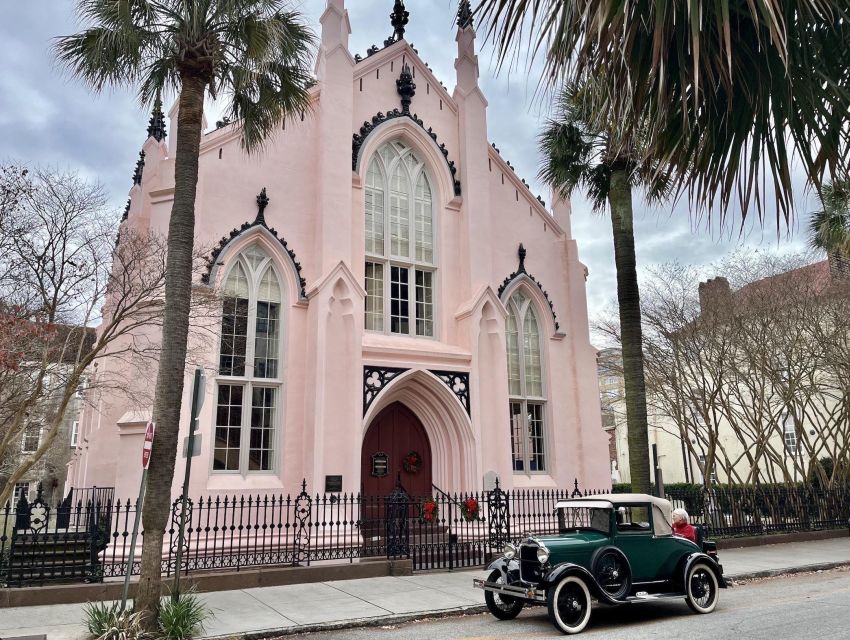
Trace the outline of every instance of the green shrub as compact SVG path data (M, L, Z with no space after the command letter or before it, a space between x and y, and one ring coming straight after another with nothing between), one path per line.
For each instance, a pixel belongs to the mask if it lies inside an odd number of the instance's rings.
M90 634L98 640L144 640L150 636L143 629L141 623L141 613L132 613L128 611L121 611L120 604L116 602L112 603L98 602L100 603L89 603L84 607L85 623Z
M192 638L194 634L203 630L204 621L211 616L211 611L203 604L198 596L194 592L181 593L175 602L171 597L164 598L160 607L159 617L160 637L164 640L186 640Z

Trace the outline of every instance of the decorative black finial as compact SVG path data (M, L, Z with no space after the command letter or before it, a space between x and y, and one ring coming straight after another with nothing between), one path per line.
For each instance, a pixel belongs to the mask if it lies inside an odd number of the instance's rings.
M155 101L152 116L149 121L149 125L147 129L148 137L154 137L158 142L162 142L166 136L166 126L164 116L162 109L162 102L158 96Z
M396 81L398 94L401 96L402 113L409 115L411 101L415 94L416 85L414 84L411 70L408 64L404 63L400 76Z
M519 264L518 269L518 273L525 273L526 271L524 262L526 257L527 252L522 243L519 244L518 250Z
M405 27L409 20L409 13L405 8L403 0L395 0L393 10L390 15L391 23L394 29L393 36L393 40L397 41L403 39L405 31Z
M458 11L457 18L457 26L462 29L473 27L473 15L469 0L461 0Z
M143 171L145 163L145 152L140 150L139 159L136 164L136 166L133 175L133 185L140 185L142 181Z
M121 219L121 223L127 220L131 204L131 200L129 199L128 199Z
M261 224L265 226L266 224L264 216L264 211L270 200L267 196L265 187L263 187L260 193L257 195L256 200L258 207L258 212L254 224Z

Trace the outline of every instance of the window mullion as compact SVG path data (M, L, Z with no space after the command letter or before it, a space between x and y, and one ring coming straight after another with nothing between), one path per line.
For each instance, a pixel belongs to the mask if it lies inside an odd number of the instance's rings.
M248 451L250 443L250 426L249 422L251 414L252 391L250 382L246 380L243 390L242 415L242 424L240 436L240 455L239 453L240 474L244 477L248 475Z

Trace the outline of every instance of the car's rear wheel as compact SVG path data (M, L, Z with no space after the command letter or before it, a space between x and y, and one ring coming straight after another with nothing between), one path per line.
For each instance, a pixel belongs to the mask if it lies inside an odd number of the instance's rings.
M703 562L697 562L688 569L685 581L686 599L687 604L694 612L702 614L710 613L715 609L718 600L719 586L717 578L711 567Z
M612 547L598 550L592 563L593 575L602 590L613 599L619 600L624 598L628 595L631 588L631 571L627 560L621 551Z
M591 596L586 582L577 576L567 576L561 580L547 591L547 604L550 621L561 631L566 634L577 634L585 628L590 618L591 612Z
M485 602L488 609L496 618L503 620L510 620L516 618L522 609L524 604L523 601L509 596L502 595L489 591L485 591ZM487 579L488 582L504 583L501 572L498 569L491 572Z

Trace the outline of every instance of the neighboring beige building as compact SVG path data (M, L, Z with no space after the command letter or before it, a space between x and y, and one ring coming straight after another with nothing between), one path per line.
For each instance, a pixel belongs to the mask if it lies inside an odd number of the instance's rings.
M612 483L630 483L628 440L626 418L625 389L622 371L622 357L620 348L607 348L599 351L597 360L603 428L608 435ZM691 478L697 477L696 482L701 482L698 466L687 458L687 453L681 446L681 440L674 430L675 426L669 418L649 411L649 449L651 478L655 481L655 462L662 468L662 476L665 483L691 482ZM697 476L693 475L695 469Z
M679 385L684 388L677 416L658 410L665 403L654 401L648 378L648 413L651 472L654 479L656 465L661 468L665 484L687 482L702 483L705 433L715 434L718 448L724 449L711 475L715 483L749 481L753 474L753 456L759 481L803 480L811 470L812 458L836 457L846 465L848 428L846 414L835 411L838 400L829 399L835 394L841 395L841 381L834 378L848 369L839 364L828 373L819 370L811 374L810 389L794 392L789 399L783 400L781 392L775 389L752 401L766 416L760 425L755 410L747 411L748 393L738 390L735 399L740 420L735 427L723 413L729 409L697 407L688 401L702 391L709 395L712 390L692 380ZM742 310L739 320L748 321L748 307L755 308L766 300L776 301L793 294L801 282L814 314L822 295L842 295L832 288L849 273L848 262L833 258L753 282L734 291L725 277L717 277L699 285L700 314L697 323L714 314L713 320L723 319L734 310ZM597 357L603 428L608 433L613 482L630 482L625 399L620 348L601 350ZM714 415L714 424L710 430L706 426L707 415ZM829 375L835 384L822 384ZM734 375L746 377L747 373L737 370ZM753 452L771 449L768 455ZM799 318L813 318L802 311ZM690 446L684 445L683 434L688 438ZM809 408L798 411L797 407L806 404ZM741 384L733 379L728 384Z

